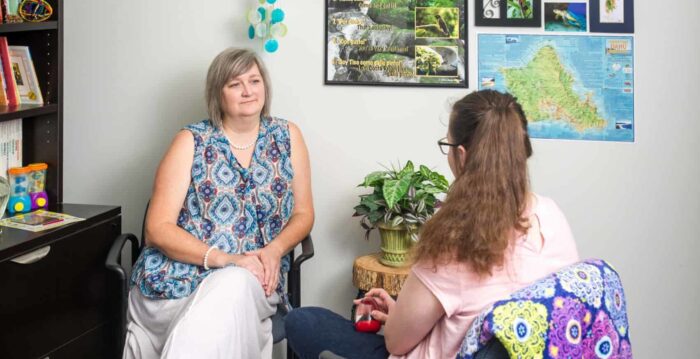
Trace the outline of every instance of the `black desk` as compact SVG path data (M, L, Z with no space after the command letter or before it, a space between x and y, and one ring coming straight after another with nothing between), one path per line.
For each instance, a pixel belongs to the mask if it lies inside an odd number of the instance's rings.
M121 232L121 207L112 206L62 204L49 209L86 219L82 221L40 232L31 232L5 227L0 238L0 358L8 359L21 358L110 358L114 352L113 320L116 306L112 295L113 281L105 267L105 260L112 242ZM18 257L47 247L51 248L47 255L34 263L21 264L11 261Z

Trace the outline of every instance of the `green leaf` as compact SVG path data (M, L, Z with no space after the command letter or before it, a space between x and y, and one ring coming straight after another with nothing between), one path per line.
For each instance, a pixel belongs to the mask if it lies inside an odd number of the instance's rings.
M432 172L429 168L424 165L420 165L419 170L420 168L420 174L422 175L423 179L427 180L430 179L430 176Z
M376 202L380 199L375 195L374 194L370 195L366 195L361 198L360 204L366 206L370 211L374 211L378 210L381 206Z
M369 187L374 186L380 184L383 179L385 178L386 172L384 171L375 171L366 176L363 183L361 183L358 187L360 186L365 187Z
M431 195L432 196L429 196L424 199L427 207L433 210L437 202L436 198L435 197Z
M446 191L442 189L437 187L431 186L425 186L423 190L425 193L430 194L444 193Z
M414 166L412 162L410 161L408 161L404 168L401 170L398 176L399 179L401 179L405 177L406 176L412 175L414 171Z
M354 207L355 213L354 212L353 216L360 216L367 215L370 211L370 210L367 206L363 205L359 205Z
M405 196L408 191L409 186L411 182L411 176L405 177L398 180L388 180L384 182L383 190L384 198L386 200L388 208L391 208L400 200Z
M370 212L368 215L369 222L373 224L378 222L384 215L384 213L380 212Z
M449 187L449 183L445 177L440 174L436 172L432 172L430 176L430 180L439 188L445 190Z

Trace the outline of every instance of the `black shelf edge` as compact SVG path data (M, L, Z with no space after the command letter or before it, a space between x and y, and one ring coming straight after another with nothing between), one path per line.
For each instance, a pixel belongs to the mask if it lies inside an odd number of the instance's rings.
M16 23L12 23L0 24L0 34L6 33L19 32L30 31L53 30L58 29L58 21L46 21L44 22L34 23L30 22Z
M25 104L21 104L17 106L0 106L0 122L14 119L21 118L37 116L41 115L54 113L58 112L58 104L36 105Z

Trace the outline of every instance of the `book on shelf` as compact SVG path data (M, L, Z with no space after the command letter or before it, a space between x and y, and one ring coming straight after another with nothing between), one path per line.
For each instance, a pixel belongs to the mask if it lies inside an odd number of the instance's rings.
M2 62L3 73L5 80L6 84L6 94L9 106L15 106L19 104L19 94L16 81L12 67L9 51L9 46L7 41L7 37L0 36L0 62Z
M0 175L6 178L8 177L8 169L14 167L22 167L22 119L15 119L12 120L0 122Z
M9 104L8 101L7 94L6 96L7 88L4 73L3 67L0 59L0 81L1 85L0 90L0 106L6 106Z

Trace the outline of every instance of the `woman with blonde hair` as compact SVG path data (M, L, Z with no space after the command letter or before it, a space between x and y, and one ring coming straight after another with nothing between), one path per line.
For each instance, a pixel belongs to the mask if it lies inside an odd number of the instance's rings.
M310 231L314 218L311 191L308 153L299 128L293 123L269 115L271 83L261 60L250 50L230 48L220 53L212 62L206 80L206 97L209 119L189 125L179 132L159 165L145 225L145 248L135 264L129 298L128 321L124 358L270 358L272 350L271 317L286 300L284 289L286 274L290 266L288 254Z
M454 358L470 325L478 314L494 302L540 278L578 260L577 250L567 220L556 204L550 199L531 192L526 162L532 153L525 115L514 97L508 94L486 90L471 93L455 103L452 108L447 137L437 142L455 177L441 208L422 228L419 241L414 250L411 271L396 301L382 289L372 289L365 294L375 298L381 308L372 312L374 318L385 323L383 336L354 331L352 322L323 308L303 308L292 311L286 318L287 337L292 349L302 358L317 358L321 352L328 351L346 358Z

